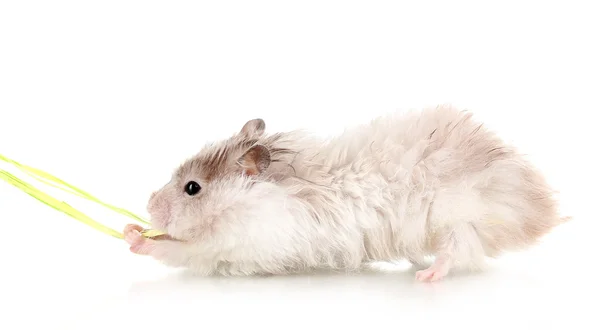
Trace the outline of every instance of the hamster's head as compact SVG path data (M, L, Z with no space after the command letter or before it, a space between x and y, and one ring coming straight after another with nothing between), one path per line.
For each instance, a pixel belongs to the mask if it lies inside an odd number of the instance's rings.
M227 139L207 145L197 154L183 163L173 174L171 180L151 195L147 206L152 227L167 233L174 238L187 241L201 240L205 237L214 236L215 232L232 225L227 223L222 219L230 219L250 208L262 197L268 195L271 188L276 189L275 185L268 182L266 172L272 162L270 149L260 142L266 126L262 119L254 119L247 122L238 133Z

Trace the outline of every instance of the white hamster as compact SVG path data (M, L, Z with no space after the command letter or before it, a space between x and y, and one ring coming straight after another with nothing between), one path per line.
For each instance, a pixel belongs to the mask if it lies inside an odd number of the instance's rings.
M140 226L128 225L123 232L132 252L151 256L169 266L186 267L201 275L221 274L226 275L281 274L320 268L343 270L357 270L370 261L391 261L403 258L422 266L427 255L436 259L429 267L416 271L416 279L423 281L438 281L454 269L481 270L486 257L497 257L504 251L521 249L530 246L554 227L570 219L559 215L557 202L552 198L553 191L539 172L514 149L473 119L471 113L448 106L439 106L416 112L390 114L353 128L332 139L320 139L302 131L267 134L263 119L249 120L239 132L227 139L208 144L179 167L165 186L153 193L148 203L152 226L168 234L160 239L151 239L140 236Z

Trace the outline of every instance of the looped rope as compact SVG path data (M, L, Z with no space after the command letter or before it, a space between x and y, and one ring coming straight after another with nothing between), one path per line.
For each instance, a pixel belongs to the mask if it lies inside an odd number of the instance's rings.
M74 218L79 221L107 234L117 238L123 239L123 233L106 226L94 220L82 212L76 209L67 203L59 200L41 191L30 184L24 181L4 170L0 169L0 178L18 188L47 205ZM101 201L92 195L56 177L39 169L24 165L0 154L0 160L13 165L30 176L41 182L82 198L95 202L122 215L127 216L144 224L149 226L149 222L143 218L129 211ZM158 236L164 233L153 229L147 229L142 232L142 235L149 238Z

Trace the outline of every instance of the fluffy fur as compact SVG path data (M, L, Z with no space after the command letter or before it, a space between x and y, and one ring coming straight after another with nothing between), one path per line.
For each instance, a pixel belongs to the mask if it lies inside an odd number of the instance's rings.
M130 225L124 230L132 252L150 255L170 266L189 268L200 274L248 275L253 274L282 274L319 268L354 270L371 261L389 261L405 258L416 264L423 264L425 256L435 256L435 261L429 268L416 272L419 280L440 280L452 269L482 269L485 257L496 257L504 251L521 249L531 245L554 227L567 220L559 215L551 190L539 172L513 149L473 119L471 113L448 106L441 106L416 112L390 114L349 130L334 139L319 139L301 131L266 134L264 121L258 119L249 121L240 132L225 140L206 145L199 153L182 164L167 184L151 196L148 207L153 227L169 234L162 239L150 240L139 235L139 227ZM185 193L185 185L190 181L198 182L202 188L198 194L191 196Z

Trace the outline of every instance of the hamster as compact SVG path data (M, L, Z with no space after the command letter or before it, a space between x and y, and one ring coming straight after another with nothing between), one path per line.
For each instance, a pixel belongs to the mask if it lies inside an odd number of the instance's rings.
M408 260L418 268L414 276L420 281L438 281L454 270L484 270L486 257L496 258L506 251L517 251L531 246L552 229L571 218L560 216L553 191L540 173L512 147L474 119L471 112L450 106L439 106L405 113L391 113L347 130L334 138L320 139L300 130L267 134L263 119L250 119L240 130L226 139L207 144L195 155L182 163L163 187L151 194L147 207L152 227L166 233L159 239L150 239L140 235L142 227L127 224L123 232L131 252L152 257L168 266L187 268L200 275L281 275L315 269L354 271L373 261ZM425 264L426 257L433 257L433 263Z

